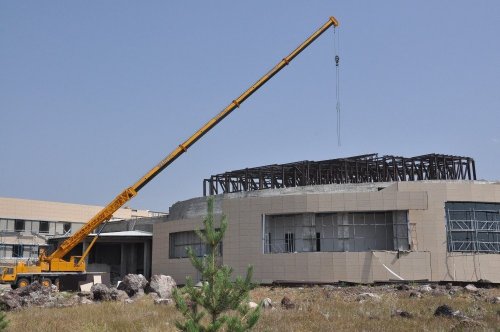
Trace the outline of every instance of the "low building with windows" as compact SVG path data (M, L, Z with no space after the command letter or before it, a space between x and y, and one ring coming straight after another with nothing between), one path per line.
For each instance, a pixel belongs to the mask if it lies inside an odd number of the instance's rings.
M76 231L103 207L97 206L85 205L12 198L0 198L0 263L12 263L18 260L37 259L40 247L46 247L49 238L69 236ZM138 218L162 216L164 213L145 210L136 210L128 208L120 208L113 216L112 220L134 220Z
M234 268L235 274L244 275L248 265L254 266L254 281L261 283L269 283L278 281L324 283L344 281L365 283L394 280L473 281L484 279L500 283L500 182L477 181L473 160L469 158L434 154L409 158L371 155L317 162L304 162L247 169L216 175L205 181L205 194L214 196L216 216L227 216L229 226L221 248L222 262ZM186 247L191 246L202 257L206 250L193 231L202 227L202 220L206 212L206 196L173 204L166 222L154 224L152 274L170 274L181 284L188 275L196 280L200 278L186 257Z

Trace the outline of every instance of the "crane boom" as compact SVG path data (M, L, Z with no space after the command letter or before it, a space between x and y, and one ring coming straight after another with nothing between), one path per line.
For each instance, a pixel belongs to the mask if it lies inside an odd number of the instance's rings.
M80 229L67 239L48 257L43 254L39 257L41 261L49 262L61 259L95 229L104 222L108 221L117 210L136 195L140 189L174 161L196 142L240 105L255 92L287 65L298 55L323 33L331 27L337 27L339 24L335 17L330 17L328 21L322 26L287 56L283 59L249 88L219 113L205 124L197 131L175 149L135 183L123 191L93 217Z

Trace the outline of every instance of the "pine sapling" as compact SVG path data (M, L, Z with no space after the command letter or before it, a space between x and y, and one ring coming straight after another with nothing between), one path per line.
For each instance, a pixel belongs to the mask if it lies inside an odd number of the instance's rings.
M253 269L249 266L245 278L240 277L232 278L233 269L226 265L221 265L218 261L221 251L221 244L228 226L227 218L223 215L217 228L215 224L214 215L214 199L210 197L207 201L207 214L203 221L203 230L197 230L196 234L206 247L206 255L199 258L191 246L185 249L192 264L201 276L202 282L200 287L195 286L192 278L186 277L186 284L182 290L175 289L173 294L176 305L185 318L184 322L176 321L176 327L182 331L217 331L224 327L229 331L249 331L257 322L260 315L260 306L251 310L248 305L249 291L254 287L251 281Z

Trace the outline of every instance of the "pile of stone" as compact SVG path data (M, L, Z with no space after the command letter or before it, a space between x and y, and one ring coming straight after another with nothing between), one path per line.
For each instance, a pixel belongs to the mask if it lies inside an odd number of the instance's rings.
M4 290L0 295L0 310L14 310L26 307L63 307L84 304L91 304L102 301L118 301L126 303L130 303L139 298L147 294L154 300L156 304L169 304L173 303L172 298L173 289L177 286L175 280L169 276L161 275L154 275L149 283L142 274L129 274L119 283L118 287L109 287L103 284L98 283L93 285L89 292L81 292L75 293L63 292L59 292L56 287L44 287L37 280L26 287Z
M56 288L42 286L38 281L36 281L27 286L13 290L5 290L0 296L0 308L3 310L13 310L25 307L39 306L40 307L59 307L80 304L79 297L73 297L69 294L65 292L58 292Z

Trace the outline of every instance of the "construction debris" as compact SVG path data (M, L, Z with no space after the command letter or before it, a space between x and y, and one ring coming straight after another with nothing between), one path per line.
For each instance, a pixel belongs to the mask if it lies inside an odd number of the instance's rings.
M93 284L89 292L80 292L76 293L60 292L55 288L42 286L37 280L26 287L19 288L14 290L10 289L5 289L0 294L0 310L15 310L27 307L65 307L83 304L91 304L104 301L119 301L125 303L132 303L137 297L145 294L145 288L146 288L155 304L169 304L173 303L172 296L172 292L176 285L175 280L169 276L161 275L154 276L150 284L142 275L128 274L120 284L118 288L112 287L110 288L103 284L99 283ZM133 297L131 300L130 293Z

